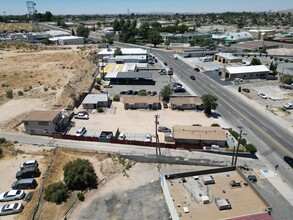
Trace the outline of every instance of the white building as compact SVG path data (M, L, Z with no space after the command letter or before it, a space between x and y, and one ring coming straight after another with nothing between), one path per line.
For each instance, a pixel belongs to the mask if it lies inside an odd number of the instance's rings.
M224 80L233 80L237 78L246 79L265 79L269 76L270 70L264 65L256 65L252 66L248 66L232 67L228 67L223 69L222 72L222 77L226 79Z
M63 36L59 37L49 38L49 40L57 44L64 45L75 45L84 44L84 39L83 37L71 36Z
M146 50L139 48L121 48L122 56L146 56L147 54L147 50ZM110 57L114 55L115 51L115 48L107 48L102 50L97 54L99 58L101 58L105 59Z

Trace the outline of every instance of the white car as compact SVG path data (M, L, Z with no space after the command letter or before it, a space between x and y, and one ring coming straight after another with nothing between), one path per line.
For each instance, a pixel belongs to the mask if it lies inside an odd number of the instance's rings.
M89 117L88 113L84 113L83 112L79 113L75 115L75 119L89 119Z
M286 103L283 107L287 109L293 109L293 103Z
M78 137L83 136L86 132L87 131L85 127L81 127L76 131L75 135Z
M21 164L20 163L20 168L21 170L27 167L38 167L39 164L38 164L37 160L29 160L25 162Z
M147 142L151 142L152 140L152 135L150 134L146 134L145 139L144 141Z
M262 92L258 93L258 95L259 96L264 99L265 99L269 98L263 93Z
M121 140L125 140L126 136L124 133L120 133L118 139Z
M7 191L0 194L0 202L4 202L8 201L19 200L24 198L26 194L25 193L23 190L9 190L11 191Z
M9 204L6 204L2 206L0 206L0 216L10 215L11 214L15 214L21 212L23 209L23 205L20 203L13 203Z

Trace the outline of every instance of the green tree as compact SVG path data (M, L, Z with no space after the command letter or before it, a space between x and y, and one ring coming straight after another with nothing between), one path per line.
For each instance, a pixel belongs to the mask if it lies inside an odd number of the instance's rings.
M49 39L49 37L47 37L43 39L42 42L43 44L48 45L52 43Z
M76 35L74 30L72 28L71 33L71 35L74 36Z
M138 31L138 35L142 37L143 39L147 39L148 37L148 33L150 29L149 24L150 23L145 22L139 27Z
M204 94L201 98L203 105L205 108L205 113L210 114L212 109L216 109L217 105L217 97L213 95L209 94Z
M147 91L143 90L141 91L139 91L138 95L141 96L148 96L148 95Z
M250 64L251 65L261 65L261 61L259 59L255 58L253 58Z
M77 36L82 37L88 38L89 34L89 29L83 25L82 24L78 26L76 32Z
M277 62L275 65L272 61L269 68L271 71L276 71L277 69Z
M113 98L113 101L118 102L120 101L120 99L119 95L115 95Z
M165 101L169 101L170 97L171 96L173 92L170 86L171 85L167 85L165 86L161 89L160 94L164 102Z
M112 26L115 31L120 31L121 29L120 23L116 18L113 23L113 26Z
M57 182L59 183L54 183L49 185L45 191L45 200L59 204L60 204L65 201L66 201L69 196L69 194L67 186L62 182Z
M154 44L154 46L155 48L158 44L163 43L163 39L159 32L155 31L153 31L149 33L149 35L150 43Z
M114 56L121 55L122 55L122 53L121 48L117 47L114 52Z
M88 188L96 187L97 183L97 176L95 172L92 164L87 160L78 158L78 159L72 161L66 164L63 169L64 171L64 181L67 187L72 190L84 190Z
M255 154L257 151L256 147L252 144L246 144L245 147L247 151L253 154Z
M50 11L46 11L43 17L44 19L42 20L47 21L52 21L53 16L51 12Z

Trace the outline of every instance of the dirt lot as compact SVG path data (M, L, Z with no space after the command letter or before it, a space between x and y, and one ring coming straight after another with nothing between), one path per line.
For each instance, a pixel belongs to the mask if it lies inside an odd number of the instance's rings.
M8 32L12 32L16 31L18 32L22 30L31 31L33 30L33 28L31 24L27 23L1 23L0 21L0 32L4 32L4 31Z
M9 44L5 42L0 45L0 103L3 110L9 109L9 112L5 111L9 115L1 116L1 126L9 130L15 126L22 118L24 114L33 109L56 109L65 108L72 103L72 97L77 96L83 91L87 90L93 79L92 77L96 70L95 64L92 62L90 53L94 48L85 49L56 47L40 47L35 45L31 45L23 43L17 44L13 43ZM6 97L6 93L9 89L13 91L13 100ZM11 126L9 120L14 119ZM8 121L5 125L3 121ZM26 106L23 108L19 106Z

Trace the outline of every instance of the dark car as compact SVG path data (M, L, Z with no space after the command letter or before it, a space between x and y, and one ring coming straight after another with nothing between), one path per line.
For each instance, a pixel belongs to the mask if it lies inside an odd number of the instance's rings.
M133 94L133 90L128 90L126 93L126 95L132 95Z
M171 132L171 129L163 126L159 126L158 129L159 133L160 132L168 133Z
M257 182L257 177L254 175L248 175L247 178L250 182Z
M168 65L167 62L164 62L164 65L167 66Z
M293 158L289 156L285 156L284 158L285 162L287 162L292 168L293 166Z
M200 69L196 67L193 69L197 72L200 72Z
M138 91L134 91L133 94L134 95L138 95L139 92Z
M191 75L190 78L192 80L196 80L195 76Z
M182 87L182 84L178 83L173 83L172 87L173 85L173 88Z
M246 88L243 88L242 91L248 93L250 93L250 89Z
M38 168L39 167L28 167L26 168L25 168L21 170L16 173L16 179L20 180L18 179L32 178L40 176L40 172Z
M168 103L167 102L163 102L163 106L164 108L168 108Z
M154 91L150 93L150 96L154 96L158 94L156 93L158 92Z
M120 95L125 95L126 93L126 91L122 91L121 90Z
M184 93L187 91L185 89L181 87L178 87L174 89L174 93Z

